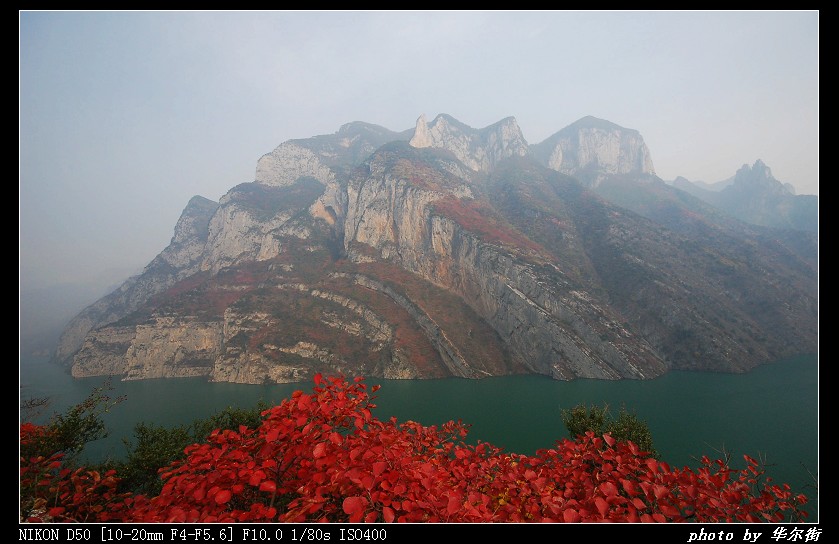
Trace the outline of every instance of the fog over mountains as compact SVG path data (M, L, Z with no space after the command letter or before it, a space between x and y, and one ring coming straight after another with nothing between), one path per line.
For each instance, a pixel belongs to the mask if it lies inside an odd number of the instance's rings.
M682 177L675 179L672 185L705 201L745 222L763 226L778 228L788 228L813 232L818 231L818 198L814 195L796 195L794 187L788 183L783 183L774 178L769 167L759 159L751 167L745 163L731 178L711 184L705 184L701 182L691 182Z
M534 145L528 143L513 116L476 130L443 113L430 121L420 115L415 127L398 133L363 121L345 124L336 133L285 142L258 159L253 181L234 186L217 202L197 195L187 203L170 243L143 271L77 315L64 330L55 356L78 376L114 374L129 379L207 375L210 380L249 383L302 381L318 372L398 378L479 377L531 372L556 378L648 379L674 369L740 372L777 358L817 351L817 197L794 196L761 161L739 170L728 185L717 191L680 179L668 184L656 176L652 156L639 132L587 116Z

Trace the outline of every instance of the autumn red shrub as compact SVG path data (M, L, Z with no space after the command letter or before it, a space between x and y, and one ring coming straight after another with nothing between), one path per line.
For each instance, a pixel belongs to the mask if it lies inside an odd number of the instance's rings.
M160 470L165 485L158 496L115 497L102 492L102 510L88 514L100 519L139 522L266 522L271 521L380 522L522 522L529 521L584 522L616 521L633 522L772 522L803 519L804 495L793 495L788 486L772 485L757 461L746 456L747 468L735 471L727 462L703 458L699 469L675 468L646 455L632 443L590 433L575 440L564 440L532 456L507 453L487 443L466 444L467 427L457 421L440 426L424 426L414 422L381 421L372 415L373 405L364 381L316 377L313 393L295 392L292 397L265 412L261 427L214 432L206 442L189 446L186 458ZM31 474L41 462L21 459L21 474ZM59 501L50 506L67 508Z
M116 493L117 479L113 470L102 474L96 471L83 468L71 469L63 465L65 454L60 451L47 456L39 455L26 458L21 457L20 479L21 493L21 521L36 522L85 522L118 520L124 517L122 510L125 499ZM50 431L47 427L26 423L20 426L20 442L22 447L46 438Z

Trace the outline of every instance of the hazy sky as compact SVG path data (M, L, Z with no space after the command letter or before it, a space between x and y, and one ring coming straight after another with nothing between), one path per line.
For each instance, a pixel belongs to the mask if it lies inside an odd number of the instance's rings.
M800 193L818 194L818 12L458 12L196 12L192 13L20 12L20 156L19 160L20 268L22 288L89 281L113 270L138 271L168 244L176 221L190 197L197 194L216 200L234 185L252 180L258 158L285 140L335 132L345 122L362 120L400 131L411 127L422 112L430 119L444 112L477 129L514 115L529 143L537 143L583 116L591 115L640 131L650 149L657 174L667 181L677 176L711 182L730 177L743 164L763 159L779 180L792 183Z

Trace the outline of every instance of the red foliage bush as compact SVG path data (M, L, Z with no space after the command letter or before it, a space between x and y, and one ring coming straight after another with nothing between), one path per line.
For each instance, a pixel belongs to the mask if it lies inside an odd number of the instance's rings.
M21 457L20 479L21 493L21 513L26 512L26 517L20 521L37 522L49 522L53 521L76 522L117 521L123 517L124 497L118 495L116 489L118 481L113 470L102 474L96 471L80 468L72 470L63 466L64 453L54 453L48 456L39 455L27 458ZM20 444L24 446L45 438L49 428L28 423L20 425Z
M75 508L74 519L143 522L265 522L270 521L379 522L601 522L773 522L803 519L804 495L793 496L788 486L771 485L756 460L746 456L747 468L735 471L725 462L704 458L699 469L676 469L646 455L632 443L587 434L531 456L506 453L489 444L468 445L463 440L468 431L461 422L427 427L415 422L381 421L372 416L373 405L362 380L316 377L312 395L297 391L292 397L265 412L261 427L214 432L205 443L189 446L186 458L160 470L165 483L158 497L110 495L112 474L95 482L89 472L70 477L54 462L41 471L44 461L21 459L21 479L52 490L58 481L105 490L98 495L100 511L67 493L48 505L58 517Z

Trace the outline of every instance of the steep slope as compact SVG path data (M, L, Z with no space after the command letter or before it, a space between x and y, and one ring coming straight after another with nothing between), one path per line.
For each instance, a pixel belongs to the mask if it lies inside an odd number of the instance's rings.
M728 226L699 221L701 216L668 205L649 214L656 221L650 221L603 201L587 191L582 191L574 180L519 165L499 169L492 177L494 201L531 239L548 247L558 247L557 255L568 255L571 242L582 246L587 266L578 273L596 284L592 287L612 308L627 318L626 329L642 337L674 368L705 370L747 370L763 361L814 349L817 338L816 271L810 260L789 250L782 242L755 232L742 231L734 220ZM628 192L642 195L656 184L637 181ZM669 216L673 211L682 221Z
M348 212L344 238L348 254L356 254L355 245L372 248L374 258L391 262L459 295L497 332L517 363L534 372L562 379L584 377L608 379L653 377L664 372L667 367L640 338L624 339L619 317L598 300L574 289L575 285L565 280L552 255L521 233L485 199L473 193L469 185L442 173L452 169L438 165L451 159L390 145L387 153L377 153L370 162L369 173L355 178L349 183L350 202L364 202ZM416 175L423 183L411 183L411 175Z

